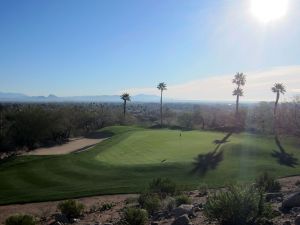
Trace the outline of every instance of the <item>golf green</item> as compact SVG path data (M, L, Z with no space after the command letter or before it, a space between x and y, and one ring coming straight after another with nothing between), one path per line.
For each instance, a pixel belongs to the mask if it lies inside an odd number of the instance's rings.
M203 184L215 187L234 182L252 181L261 171L267 171L277 176L295 175L300 173L300 167L297 163L297 159L300 158L300 141L294 138L288 137L282 138L282 145L285 149L284 153L280 152L272 136L262 136L245 133L231 135L218 149L218 153L223 153L221 157L204 158L206 166L205 172L193 171L195 166L195 158L200 154L204 155L213 151L216 147L215 141L223 139L226 134L221 132L199 131L183 131L162 129L147 129L135 127L115 126L104 129L100 132L112 134L111 138L102 142L85 152L53 156L21 156L0 163L0 204L18 203L62 199L103 194L130 193L142 191L150 180L157 177L169 177L186 189L191 189ZM274 157L274 150L279 154Z

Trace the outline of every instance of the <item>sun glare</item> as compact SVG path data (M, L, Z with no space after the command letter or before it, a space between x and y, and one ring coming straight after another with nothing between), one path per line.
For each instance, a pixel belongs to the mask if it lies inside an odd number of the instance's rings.
M286 14L288 5L288 0L251 0L251 11L254 16L260 21L264 23L266 23L277 20L281 18Z

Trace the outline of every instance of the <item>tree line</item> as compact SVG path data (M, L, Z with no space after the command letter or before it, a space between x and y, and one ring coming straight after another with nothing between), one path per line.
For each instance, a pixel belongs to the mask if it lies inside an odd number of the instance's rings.
M107 126L128 124L154 128L167 127L171 129L198 129L222 131L229 131L236 127L240 131L245 131L263 134L274 134L275 132L288 135L296 135L300 137L300 97L295 97L292 102L286 102L279 104L280 95L285 93L286 90L283 84L276 83L271 89L275 94L275 99L274 103L269 102L249 103L245 103L241 102L241 98L244 94L243 87L246 83L246 76L242 73L237 73L234 77L232 81L235 86L232 95L236 97L235 104L221 103L167 103L163 104L163 92L167 90L167 85L163 82L156 85L160 93L160 103L145 103L131 102L130 93L124 93L120 97L124 104L112 103L58 103L28 104L6 103L0 104L0 151L14 151L18 149L33 149L40 146L59 144L63 143L71 137L83 136Z

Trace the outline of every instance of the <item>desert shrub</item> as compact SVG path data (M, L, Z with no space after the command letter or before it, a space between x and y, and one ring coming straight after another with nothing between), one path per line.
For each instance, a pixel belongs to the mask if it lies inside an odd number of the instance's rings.
M154 193L145 193L141 194L138 200L139 203L142 208L147 210L148 212L148 213L152 214L157 211L161 208L161 201L158 195Z
M176 207L176 202L175 198L171 197L166 197L166 198L162 200L161 204L161 208L164 210L171 211Z
M9 217L5 220L5 225L35 225L36 223L36 221L33 216L29 215L18 214L14 215L13 215Z
M126 204L134 204L138 202L138 197L128 197L125 201Z
M100 210L101 211L106 211L111 209L116 205L112 203L105 203L101 205Z
M205 184L200 184L198 188L199 194L202 196L204 196L208 194L208 188L207 184L203 183Z
M176 205L179 206L183 204L191 204L191 200L187 195L183 194L182 195L176 196Z
M255 184L256 182L256 187L264 191L265 192L276 192L280 191L281 187L280 183L273 178L275 177L273 177L266 172L257 177Z
M169 179L167 178L158 178L154 179L150 182L149 187L150 192L156 193L160 195L161 198L165 198L167 195L171 195L171 196L175 194L176 192L177 187L175 183Z
M127 208L126 210L125 208L123 219L123 224L130 225L144 225L147 223L148 217L147 211L143 209L135 208Z
M103 203L105 204L95 203L97 204L93 204L90 208L90 212L96 212L100 211L101 212L106 211L111 209L116 205L113 203Z
M204 212L207 217L212 220L217 220L220 224L225 225L252 225L257 224L264 218L271 218L271 208L269 204L265 203L262 192L253 186L238 186L231 186L226 190L221 191L213 195L209 196L207 202L204 207Z
M84 206L83 204L78 202L74 200L67 200L58 204L58 208L61 212L61 213L65 214L67 218L77 218L81 216L83 214Z

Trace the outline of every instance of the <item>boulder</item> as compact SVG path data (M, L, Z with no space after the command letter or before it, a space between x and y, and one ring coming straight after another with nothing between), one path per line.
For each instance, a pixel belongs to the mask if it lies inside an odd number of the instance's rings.
M282 200L283 196L283 194L279 192L277 193L267 193L265 196L267 202L271 201L272 200L277 200L275 201L279 200Z
M50 224L52 225L63 225L63 224L57 221L56 221L52 223Z
M300 215L297 215L296 219L295 220L295 225L300 225Z
M299 192L292 194L287 197L282 203L282 208L286 209L290 209L294 207L300 207L300 192Z
M64 214L55 214L54 217L55 217L55 221L59 222L63 224L67 224L70 223L70 222L66 215Z
M291 225L293 224L289 221L286 221L282 224L285 225Z
M187 214L185 214L179 217L173 221L172 225L192 225L192 223L191 223L189 218Z
M172 215L174 215L176 219L177 218L185 214L187 214L189 216L195 216L194 213L194 206L192 205L183 204L176 208L172 210Z

